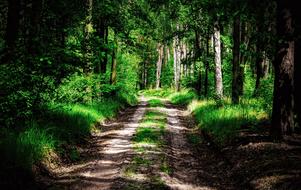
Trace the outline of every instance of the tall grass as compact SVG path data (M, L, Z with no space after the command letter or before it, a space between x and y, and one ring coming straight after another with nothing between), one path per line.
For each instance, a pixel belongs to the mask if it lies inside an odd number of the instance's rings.
M0 176L5 175L5 172L10 171L12 172L20 169L28 171L30 173L33 165L38 163L50 155L50 152L54 151L69 155L71 160L77 156L73 155L78 152L74 151L76 143L82 142L83 138L89 136L94 128L96 123L104 121L105 119L114 117L117 111L122 106L119 102L111 100L106 100L108 101L96 102L89 104L55 104L49 105L44 115L38 120L31 122L23 130L18 132L15 130L1 130L0 150L2 154L0 158L0 165L1 169ZM69 150L61 149L62 145L67 145L72 148Z
M163 103L158 99L152 99L148 101L150 107L163 107Z
M194 115L198 124L201 129L206 131L211 134L216 142L221 143L225 143L231 141L236 135L241 128L247 128L251 129L255 127L260 123L264 121L268 120L268 114L261 106L256 100L248 101L245 103L237 105L233 105L228 102L230 101L225 101L222 107L218 105L214 100L205 100L201 101L194 101L189 105L189 109Z
M193 90L189 89L184 89L186 90L183 90L179 92L174 93L169 95L169 98L173 104L180 105L187 105L191 102L193 101L191 100L197 99L197 95L196 94Z
M100 102L96 102L89 104L58 104L49 106L48 116L49 120L44 120L45 124L49 127L51 132L55 134L58 138L63 139L67 141L75 141L79 138L85 137L85 136L89 135L94 128L93 128L97 122L103 122L106 118L110 118L114 117L117 111L121 106L119 102L111 100Z

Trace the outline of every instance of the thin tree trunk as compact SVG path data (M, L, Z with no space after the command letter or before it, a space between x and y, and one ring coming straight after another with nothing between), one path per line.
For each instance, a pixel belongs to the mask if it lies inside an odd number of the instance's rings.
M295 60L294 64L295 68L295 75L294 82L295 80L294 87L294 93L295 105L296 121L300 131L301 127L301 90L300 92L301 87L300 83L301 79L301 41L300 37L296 39L295 46ZM296 28L295 33L297 36L300 35L301 31L301 19L298 15L300 11L298 6L293 6L296 7L294 16L295 20Z
M263 52L262 47L263 45L261 40L258 40L256 47L257 56L256 59L256 80L254 92L255 97L258 93L258 89L259 91L261 79L263 75L263 61L264 63Z
M198 32L199 31L195 30L195 48L194 63L196 63L196 62L199 57L201 53L200 41L200 37ZM202 84L202 78L201 67L200 65L198 72L198 78L196 88L198 96L202 95L201 94Z
M204 88L204 94L206 98L208 95L208 88L209 86L208 81L209 65L209 58L210 54L209 49L210 44L209 46L209 39L210 41L209 35L207 35L206 44L206 53L205 68L205 73Z
M234 41L233 52L233 59L232 78L232 103L237 104L239 103L239 85L240 75L239 77L240 69L240 65L239 61L240 55L240 19L237 15L234 21L234 25L233 36Z
M223 97L223 89L222 74L221 57L221 46L220 35L220 31L218 23L216 21L214 28L214 43L215 61L215 75L216 93L217 97L220 101Z
M282 135L289 135L293 132L294 126L294 115L293 111L294 107L294 98L293 94L294 90L294 47L293 32L291 8L288 1L278 1L277 12L277 34L280 39L277 45L277 51L276 56L274 62L275 70L274 93L273 105L272 120L271 135L276 139L282 138Z
M93 4L93 0L86 0L86 7L87 15L85 21L85 26L84 30L85 40L84 44L85 54L85 58L86 64L84 68L85 75L86 74L90 74L92 71L92 59L91 61L92 53L91 40L93 27L92 18Z
M156 72L156 89L159 89L160 86L162 66L163 56L164 50L164 46L159 43L157 48L158 54L157 68L155 69L157 69Z
M174 78L175 86L175 90L178 91L180 90L180 59L179 40L178 36L175 36L173 44L174 54ZM177 26L177 30L179 27L180 26Z
M116 84L117 72L117 61L118 45L117 34L115 34L114 39L114 46L112 56L111 74L110 79L110 84Z

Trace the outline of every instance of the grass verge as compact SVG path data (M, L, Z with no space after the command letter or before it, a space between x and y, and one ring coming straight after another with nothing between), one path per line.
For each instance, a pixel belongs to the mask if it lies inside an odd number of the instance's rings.
M193 90L187 89L183 90L181 92L177 92L169 95L169 98L171 102L172 103L176 105L180 105L185 106L189 104L189 103L193 101L191 100L197 99L197 95L196 94Z
M229 101L225 101L222 107L218 105L214 100L205 100L201 101L192 101L188 107L195 117L199 127L201 129L213 136L214 141L215 141L219 144L223 144L232 141L236 136L240 129L246 128L253 130L257 130L257 126L261 123L268 120L269 115L260 105L257 101L249 101L243 104L235 105L230 104Z
M1 130L0 150L2 154L0 158L0 165L1 169L0 173L0 177L6 177L7 173L10 173L5 182L10 185L15 185L13 181L17 178L23 178L17 173L24 173L24 175L31 175L33 167L49 157L53 152L64 157L64 160L74 161L79 160L80 155L77 149L77 145L90 135L92 131L96 129L95 124L104 121L105 119L114 117L118 110L123 105L118 102L113 100L106 100L108 101L97 102L90 104L62 104L50 105L44 110L44 114L40 118L30 122L21 131L17 131L14 129ZM19 188L17 185L15 188Z

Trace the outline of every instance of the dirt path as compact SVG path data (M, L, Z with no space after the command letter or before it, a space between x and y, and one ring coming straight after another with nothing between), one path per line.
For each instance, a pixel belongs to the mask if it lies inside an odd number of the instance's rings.
M130 155L132 154L131 139L137 127L139 122L144 115L146 103L142 97L137 108L128 108L123 112L117 121L108 123L103 126L104 130L99 133L94 135L93 139L92 146L85 150L89 158L81 163L67 167L62 168L58 168L55 172L59 177L54 184L48 189L70 189L74 190L79 189L96 190L101 190L112 189L115 182L120 176L120 170L123 163L130 159Z
M58 168L55 172L58 177L49 189L95 189L99 190L118 189L167 189L188 190L211 189L232 189L228 182L225 178L227 169L221 159L215 156L205 142L198 145L198 150L194 149L192 145L188 142L187 137L194 125L192 118L184 111L170 104L164 100L162 106L156 107L151 107L147 106L147 99L142 97L139 105L135 108L126 109L119 117L116 121L105 124L101 133L94 135L91 146L82 151L87 157L80 163L71 166ZM161 120L166 122L164 132L160 138L158 145L144 145L140 148L145 149L142 153L137 150L137 146L133 142L133 138L136 134L141 122L147 114L146 112L152 112L162 114L163 120ZM128 168L132 169L136 176L130 176L125 172Z

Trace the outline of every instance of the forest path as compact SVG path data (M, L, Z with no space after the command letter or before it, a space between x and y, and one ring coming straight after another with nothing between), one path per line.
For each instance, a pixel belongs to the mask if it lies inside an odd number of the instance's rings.
M152 107L147 103L152 100L141 97L140 102L137 107L128 108L120 114L116 121L110 121L102 126L103 130L99 133L95 134L91 143L83 152L86 158L79 163L74 165L57 169L56 174L58 177L53 185L48 189L96 189L100 190L117 189L165 189L188 190L211 189L232 189L230 184L226 179L227 169L224 165L223 160L216 155L205 142L199 142L196 149L193 144L188 142L189 137L193 132L194 122L191 116L182 109L170 104L167 100L161 99L162 105Z

